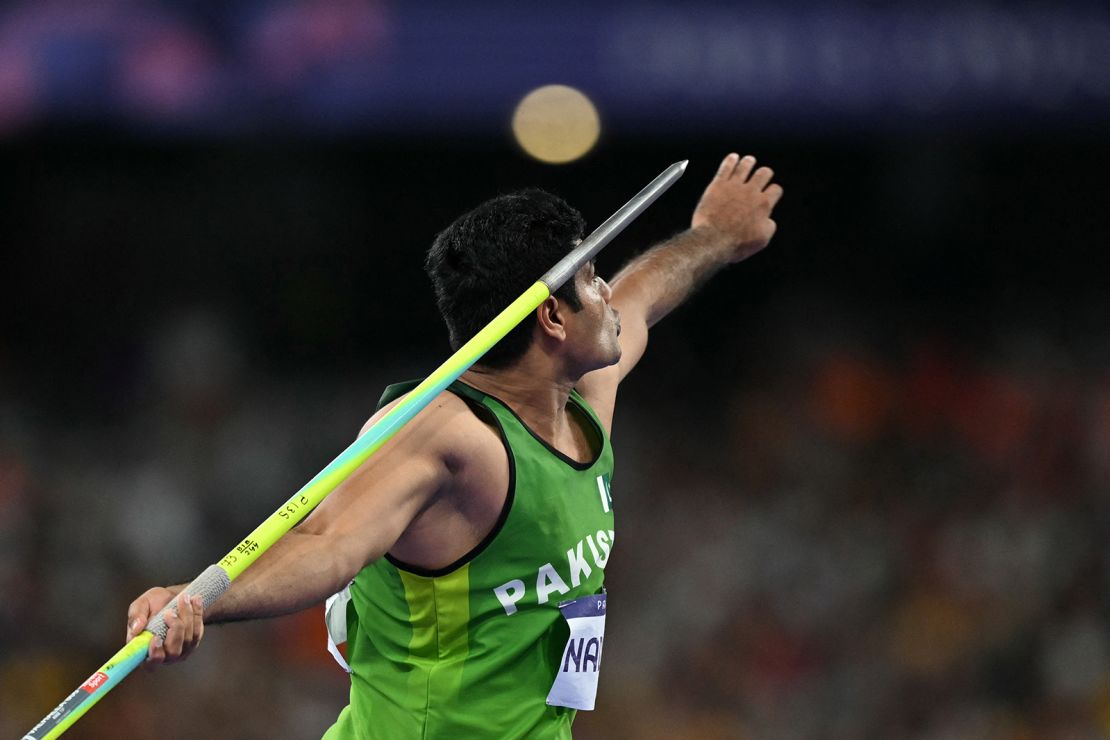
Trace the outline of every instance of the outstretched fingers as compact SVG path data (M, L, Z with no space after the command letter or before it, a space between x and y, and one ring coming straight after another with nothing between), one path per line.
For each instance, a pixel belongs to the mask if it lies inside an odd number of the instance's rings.
M729 153L722 161L716 174L717 179L727 179L733 172L739 160L739 155L735 153Z
M716 176L719 179L737 178L741 183L751 182L761 189L765 189L773 177L773 170L768 167L761 167L755 170L756 158L750 154L742 157L735 153L730 153L724 158L719 166Z
M741 183L747 182L750 174L755 165L756 161L755 157L751 155L746 155L740 158L733 173L733 177L738 178Z
M767 187L764 191L768 198L771 208L774 208L784 193L783 187L775 182Z
M715 243L731 250L726 256L729 261L737 263L766 247L778 226L769 216L784 193L782 187L774 182L775 173L770 167L757 165L757 158L751 155L739 156L734 152L727 155L721 162L716 175L706 188L691 218L691 227L713 236Z
M773 170L769 167L763 166L754 171L750 179L750 182L761 190L765 189L770 183L774 174Z

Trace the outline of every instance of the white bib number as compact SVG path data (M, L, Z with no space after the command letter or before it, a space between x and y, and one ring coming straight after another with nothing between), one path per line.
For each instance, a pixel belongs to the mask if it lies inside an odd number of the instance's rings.
M554 682L547 698L547 704L582 710L594 710L603 645L606 609L606 594L602 593L580 598L559 604L559 608L570 629L570 635L562 656Z

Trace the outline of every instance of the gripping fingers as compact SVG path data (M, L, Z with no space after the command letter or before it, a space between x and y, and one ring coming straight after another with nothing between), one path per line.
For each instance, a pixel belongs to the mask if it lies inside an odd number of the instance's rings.
M146 664L149 668L165 662L170 653L175 635L175 631L180 633L180 619L177 611L179 607L175 599L162 611L161 615L166 627L165 637L155 634L148 649L148 656Z
M133 602L128 610L127 617L128 621L125 638L125 643L131 641L136 635L140 633L150 617L150 613L149 606L145 600L141 600Z
M144 665L149 668L159 665L165 661L166 655L164 644L164 638L156 636L154 636L149 645L147 658ZM171 615L167 615L167 620L171 619Z
M191 640L185 643L182 656L183 658L188 656L197 646L201 640L204 632L203 611L203 603L200 596L191 596L193 619L193 626Z
M192 626L191 602L183 591L169 603L161 612L161 618L165 625L165 636L160 638L157 633L151 641L148 651L147 666L152 667L165 662L173 662L180 656L186 625ZM189 609L188 618L183 617Z
M166 620L169 627L165 643L166 657L168 661L173 661L181 658L184 647L192 642L194 630L194 622L193 603L187 594L181 592L176 600L176 613L172 621Z

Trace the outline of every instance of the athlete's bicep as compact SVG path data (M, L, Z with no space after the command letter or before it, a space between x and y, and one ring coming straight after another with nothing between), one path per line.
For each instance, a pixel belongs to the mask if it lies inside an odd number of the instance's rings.
M438 402L434 402L398 432L331 493L300 526L308 533L323 535L352 577L361 568L384 555L450 480L444 436L445 426L439 418Z

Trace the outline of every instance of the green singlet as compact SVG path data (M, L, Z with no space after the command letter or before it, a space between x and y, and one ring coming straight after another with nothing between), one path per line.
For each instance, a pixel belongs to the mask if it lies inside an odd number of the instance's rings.
M468 403L475 414L497 427L508 452L510 480L506 504L494 529L473 551L443 570L429 571L403 564L389 555L363 569L349 587L351 599L346 606L347 656L351 671L350 703L325 735L325 740L349 739L570 738L575 710L546 704L570 632L557 604L602 591L603 571L611 551L614 524L609 487L613 466L612 447L596 415L577 392L572 391L568 408L592 437L593 461L575 462L543 442L503 403L456 380L449 389ZM387 388L381 406L415 387L415 382Z

